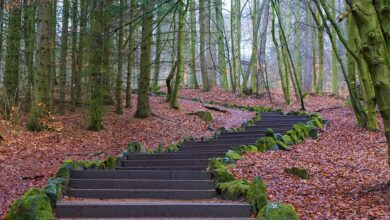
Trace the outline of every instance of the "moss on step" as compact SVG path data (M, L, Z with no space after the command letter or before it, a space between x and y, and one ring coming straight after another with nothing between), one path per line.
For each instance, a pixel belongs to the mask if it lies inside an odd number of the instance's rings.
M196 111L198 112L188 113L188 115L195 115L202 119L203 121L208 122L212 122L213 120L211 113L206 111Z
M297 220L298 218L297 214L293 206L289 204L285 204L276 202L271 202L261 209L257 217L260 220Z
M276 149L278 148L276 142L276 140L272 137L265 137L258 139L256 142L256 146L258 150L258 151L262 152L266 152L267 150Z
M217 185L217 189L220 190L221 194L222 194L223 198L230 199L237 199L246 195L249 188L249 185L247 181L245 180L231 180L233 181L218 183Z
M230 150L225 154L225 158L226 157L232 160L236 160L234 161L242 159L242 156L238 153L236 151Z
M295 167L290 167L292 168L285 168L284 171L285 172L299 177L303 179L309 179L309 171L307 169Z
M143 144L136 142L133 141L128 144L127 149L128 153L142 153L146 152L145 146Z
M51 220L49 219L54 219L52 206L51 205L51 201L49 197L41 190L36 188L32 188L26 192L21 198L14 202L10 209L6 218L8 220L27 220L46 219Z
M290 151L291 150L288 146L288 145L281 141L277 140L276 143L279 149L279 150Z
M234 176L231 174L227 168L227 166L222 162L222 158L213 158L211 159L210 160L208 170L212 172L213 172L214 176L216 180L216 183L219 183L232 181L234 180Z
M265 132L265 136L270 137L275 137L275 135L273 129L269 128L267 128Z
M264 182L265 181L262 181L260 177L256 176L252 181L249 186L247 193L247 197L248 201L251 205L252 209L253 212L258 213L267 203L268 202L267 197L266 186Z

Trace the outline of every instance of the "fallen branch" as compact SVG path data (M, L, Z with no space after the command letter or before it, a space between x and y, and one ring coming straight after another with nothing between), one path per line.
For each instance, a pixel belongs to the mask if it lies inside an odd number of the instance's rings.
M342 106L334 106L336 107L324 108L314 111L316 112L320 112L330 110L340 109L344 107Z
M204 105L204 107L210 110L212 110L225 113L228 112L227 110L223 109L213 106Z

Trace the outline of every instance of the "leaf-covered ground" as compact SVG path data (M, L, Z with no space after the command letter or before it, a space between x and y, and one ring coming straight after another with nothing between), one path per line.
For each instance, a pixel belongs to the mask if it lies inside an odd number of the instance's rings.
M187 136L200 137L214 134L207 129L208 125L196 116L189 116L187 113L206 109L199 103L184 100L180 100L181 110L171 110L162 97L151 97L151 105L156 116L148 119L137 119L133 117L135 109L126 109L123 115L115 115L113 108L107 108L104 120L105 131L97 132L86 131L85 119L81 111L77 113L68 113L63 116L55 115L55 127L60 131L34 133L26 131L22 126L12 126L4 121L0 121L0 133L4 139L0 141L0 219L4 218L6 212L12 202L19 197L30 187L34 186L38 187L44 185L49 177L54 175L60 164L65 159L103 159L110 155L117 155L125 149L127 144L131 141L141 142L154 149L159 144L167 145L178 141ZM214 119L213 127L239 127L242 122L253 117L252 113L229 109L227 113L211 111ZM22 117L19 125L24 125L26 118ZM136 103L135 96L132 103Z
M255 176L260 176L267 183L269 199L293 204L302 219L390 219L390 193L386 192L386 185L390 178L390 170L387 164L387 152L386 139L383 132L383 125L380 121L380 130L376 132L368 131L358 127L351 108L345 106L345 102L341 99L326 97L310 96L305 100L307 111L312 112L320 110L321 115L332 123L321 134L319 140L307 140L299 145L295 145L291 152L277 151L273 152L248 154L237 164L237 168L233 170L236 177L251 179ZM234 98L235 94L225 93L217 89L211 93L201 93L204 100L219 100L223 102L233 102L245 105L260 105L280 107L284 110L299 110L299 103L295 102L289 106L284 106L281 94L273 94L274 103L270 104L267 95L261 99L246 98L240 99ZM284 172L284 168L293 166L301 167L309 169L310 179L304 180L298 178ZM196 97L196 90L185 90L181 95L189 97Z
M319 140L308 140L296 146L289 152L278 151L274 152L248 154L241 160L233 171L236 176L250 179L257 175L262 177L267 184L269 199L293 204L302 219L390 219L390 195L384 191L386 183L390 180L390 170L386 162L387 156L386 140L383 134L383 126L380 122L380 130L376 132L367 131L358 127L351 108L345 106L344 100L330 97L309 96L305 100L307 110L311 112L321 110L321 114L332 123L322 132ZM0 216L4 214L9 205L30 186L42 186L49 176L53 175L61 161L66 158L83 159L95 159L117 154L123 150L128 142L134 140L143 142L149 146L155 146L160 143L167 145L189 135L198 137L212 134L204 123L195 116L189 116L185 114L197 110L206 110L198 103L181 100L182 110L170 110L162 98L152 98L152 105L157 116L145 120L133 119L134 109L126 110L124 115L118 116L110 113L113 109L107 109L105 120L105 130L97 133L85 131L82 114L68 114L64 116L56 116L59 126L64 128L59 132L31 133L20 127L10 128L5 122L0 122L0 132L4 138L0 145ZM250 97L240 98L235 94L217 89L206 93L197 90L183 89L180 95L190 98L200 98L205 101L213 100L244 105L258 105L279 107L286 111L299 110L299 103L295 102L288 106L284 105L282 94L278 92L273 92L273 103L271 104L266 95L260 98ZM226 114L212 111L215 121L214 127L225 126L239 126L242 121L252 117L250 113L231 110ZM284 168L295 166L309 168L310 179L303 180L285 173Z

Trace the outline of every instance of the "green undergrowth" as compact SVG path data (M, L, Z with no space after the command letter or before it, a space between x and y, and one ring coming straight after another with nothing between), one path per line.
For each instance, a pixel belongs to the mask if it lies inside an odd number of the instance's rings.
M235 199L246 198L250 204L253 212L257 214L257 219L280 219L293 220L298 219L294 207L288 204L284 204L275 202L268 202L267 197L266 186L260 177L256 177L251 181L243 179L236 179L228 169L236 167L236 161L240 160L244 154L251 152L263 152L277 150L289 151L291 145L300 143L307 138L317 139L319 136L318 130L323 128L323 124L328 122L321 118L319 114L314 114L310 115L305 112L291 112L284 115L304 115L310 117L306 123L298 123L293 125L292 129L283 134L276 133L271 129L267 129L264 137L258 139L255 145L243 145L231 147L231 150L228 151L223 158L214 158L210 159L208 170L212 172L215 177L216 187L222 198L231 199ZM255 117L251 120L244 123L240 129L236 129L231 131L244 131L246 127L253 125L262 118L260 116L262 108L257 108L249 107L245 110L251 110L256 112ZM308 170L291 168L285 171L291 173L305 179L309 178Z
M292 167L290 168L286 168L285 167L284 172L294 175L303 179L309 179L309 171L307 169L296 167Z

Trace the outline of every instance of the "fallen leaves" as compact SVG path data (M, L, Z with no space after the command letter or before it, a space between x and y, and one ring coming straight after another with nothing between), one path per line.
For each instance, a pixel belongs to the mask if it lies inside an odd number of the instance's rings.
M93 159L103 159L110 155L117 155L124 150L130 141L139 141L151 148L155 148L160 144L167 146L188 136L199 138L203 136L210 136L214 133L208 130L208 125L196 116L190 116L186 114L195 111L210 111L214 118L213 127L239 127L243 121L252 119L253 113L230 109L225 113L207 110L201 103L185 100L179 100L181 110L172 110L162 97L151 97L151 105L156 116L146 119L137 119L133 117L135 109L125 109L123 115L113 115L114 108L107 108L104 123L105 129L99 132L91 132L86 130L85 117L80 109L77 113L68 113L64 116L53 115L50 122L55 125L62 125L61 128L37 133L29 132L23 127L27 119L24 115L19 125L12 125L5 121L0 121L0 133L4 139L0 143L0 219L3 218L10 205L30 187L34 186L39 187L45 184L48 177L53 176L64 159L88 160ZM135 95L132 103L136 102Z

